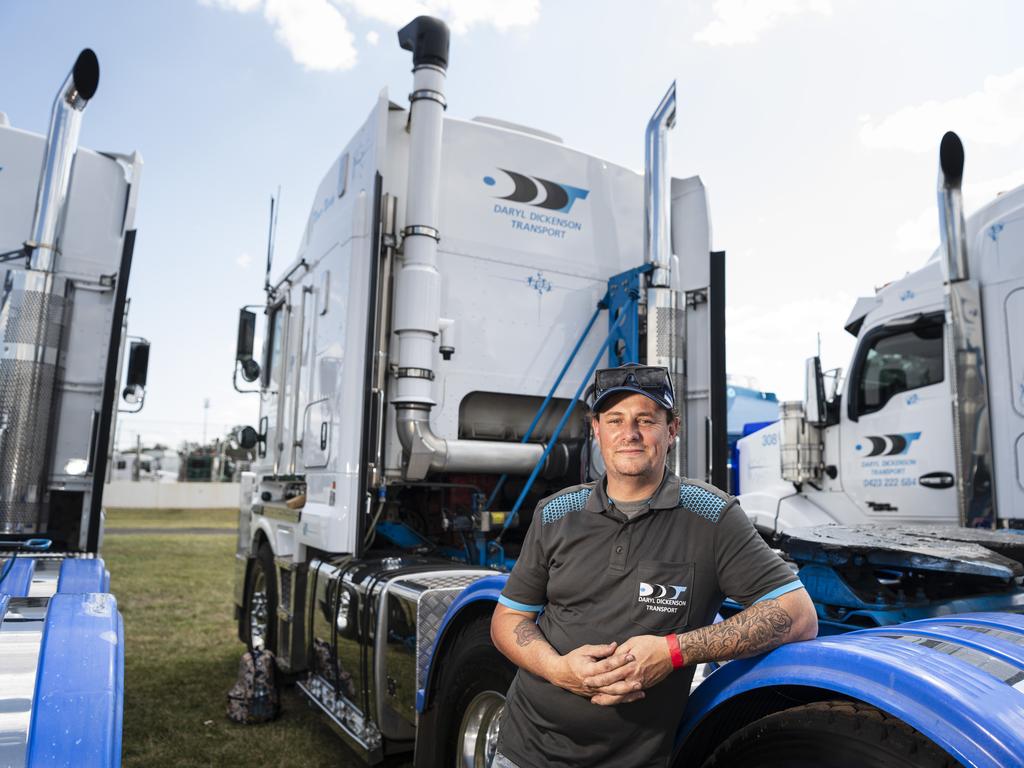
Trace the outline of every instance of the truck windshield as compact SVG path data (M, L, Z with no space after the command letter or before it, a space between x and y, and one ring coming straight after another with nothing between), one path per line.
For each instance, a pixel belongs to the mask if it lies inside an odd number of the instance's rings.
M931 321L927 321L905 330L881 334L871 341L862 353L859 379L857 383L857 415L872 413L880 409L893 397L903 392L938 383L943 380L943 328L941 317Z

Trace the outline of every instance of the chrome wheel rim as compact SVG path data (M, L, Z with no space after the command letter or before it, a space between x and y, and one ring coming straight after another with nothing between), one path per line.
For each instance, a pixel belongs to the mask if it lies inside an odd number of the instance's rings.
M474 697L469 704L464 714L460 725L456 768L489 768L496 752L500 726L500 721L505 705L505 696L495 691L485 691Z
M269 619L267 584L266 577L263 569L257 566L252 586L249 607L249 627L250 643L252 647L262 649L266 647Z

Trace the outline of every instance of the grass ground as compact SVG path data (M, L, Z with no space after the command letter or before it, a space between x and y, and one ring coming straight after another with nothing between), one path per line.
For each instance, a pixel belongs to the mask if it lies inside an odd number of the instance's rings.
M272 723L255 726L238 726L225 718L226 693L234 681L243 647L236 636L232 605L234 537L229 535L134 534L108 537L105 542L104 555L125 624L126 656L123 764L128 767L195 766L334 766L343 768L365 765L306 704L294 688L283 691L281 718ZM213 526L216 519L224 528L227 517L217 510L198 520L191 514L144 513L155 528ZM141 513L117 511L108 518L112 527L142 528Z
M238 509L194 509L162 510L119 508L106 511L105 529L114 530L121 528L224 528L236 530L238 521Z

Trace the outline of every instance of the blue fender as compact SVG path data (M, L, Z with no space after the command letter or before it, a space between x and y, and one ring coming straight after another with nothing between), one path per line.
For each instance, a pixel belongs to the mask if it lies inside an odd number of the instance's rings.
M3 581L0 585L0 594L5 594L12 597L27 597L29 592L34 575L36 560L32 558L15 558L13 562L6 560L0 562L0 575L4 575Z
M79 593L104 593L109 592L109 586L110 576L102 559L81 559L67 558L61 564L57 589L58 593L72 594Z
M985 768L1019 765L1024 751L1024 616L1006 613L974 613L926 619L786 645L760 657L729 662L708 677L694 692L687 705L677 741L683 755L718 708L744 693L778 686L803 686L822 690L821 701L833 694L866 702L912 726L964 765Z
M463 609L472 604L484 601L496 604L508 578L508 574L496 574L492 576L485 576L466 587L449 606L440 623L423 676L424 686L416 691L416 711L422 713L426 707L426 690L429 686L437 652L441 647L450 626Z
M40 652L27 749L27 765L31 768L74 765L113 768L121 765L124 669L124 636L122 619L112 594L56 594L49 601Z

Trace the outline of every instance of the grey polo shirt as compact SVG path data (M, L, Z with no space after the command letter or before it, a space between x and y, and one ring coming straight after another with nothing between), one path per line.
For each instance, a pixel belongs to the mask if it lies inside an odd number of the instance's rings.
M648 510L630 518L615 510L606 494L604 481L571 487L539 503L519 557L499 601L512 609L541 612L538 624L549 643L562 655L582 645L624 641L633 635L679 633L710 624L727 595L745 606L803 587L791 569L767 546L744 514L737 500L704 483L680 479L668 471ZM544 766L664 766L670 754L675 732L686 702L695 668L686 666L646 692L643 700L619 706L599 707L520 668L510 688L500 731L499 751L524 768Z

